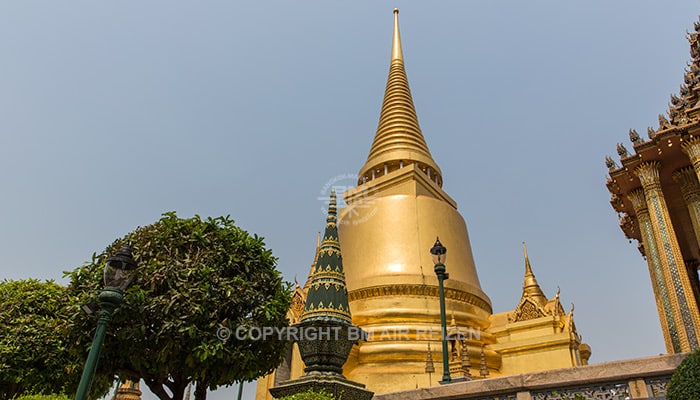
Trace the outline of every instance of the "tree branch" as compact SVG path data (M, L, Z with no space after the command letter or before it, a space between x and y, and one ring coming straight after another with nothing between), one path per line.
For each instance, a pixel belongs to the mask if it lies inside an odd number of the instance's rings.
M154 395L156 395L159 399L164 400L174 400L167 392L164 387L163 383L153 378L147 378L149 379L144 378L144 381Z

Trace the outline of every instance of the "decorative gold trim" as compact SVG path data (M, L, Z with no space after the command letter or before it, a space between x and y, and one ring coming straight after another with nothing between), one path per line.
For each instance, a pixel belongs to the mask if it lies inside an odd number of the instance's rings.
M679 185L690 216L696 241L696 246L700 245L700 184L698 181L698 177L693 167L686 167L673 173L673 180Z
M683 142L681 146L682 151L688 156L697 174L700 167L700 138L693 138Z
M659 169L660 163L655 161L641 163L633 172L637 175L641 182L645 191L645 192L652 189L656 189L661 190L661 185L659 175Z
M347 310L339 309L341 308L325 307L322 306L317 308L306 310L302 316L301 315L300 321L303 322L321 317L337 320L342 320L352 324L351 314Z
M533 300L526 296L524 296L520 303L516 308L514 312L508 316L508 320L512 323L517 322L535 319L549 315L544 309L544 308L537 304Z
M647 206L645 197L643 189L639 188L632 191L627 195L628 198L632 204L633 207L636 214L639 214L647 210Z
M690 166L674 172L672 176L673 180L680 186L682 194L686 202L697 201L700 196L700 185L698 182L698 178L693 167Z
M374 297L395 296L428 297L439 298L439 290L437 286L414 284L400 284L396 285L387 285L375 286L351 291L347 294L350 302ZM492 314L492 308L490 304L474 294L451 288L445 288L445 298L448 299L473 305Z

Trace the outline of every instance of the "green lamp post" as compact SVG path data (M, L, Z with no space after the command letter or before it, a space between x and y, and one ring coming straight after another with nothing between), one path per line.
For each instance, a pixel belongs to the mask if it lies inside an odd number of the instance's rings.
M443 369L443 375L442 380L438 383L443 384L451 383L451 378L449 368L449 363L447 339L446 314L445 305L444 285L443 281L449 279L449 275L446 271L445 263L447 249L442 245L438 237L434 245L430 250L434 264L434 270L437 276L439 287L440 315L441 319L441 335L442 347Z
M128 286L135 276L136 264L132 256L130 247L125 246L120 249L112 256L108 258L104 270L104 283L105 287L99 295L101 309L94 338L86 361L84 370L76 393L75 400L85 400L90 389L98 361L101 347L104 341L107 326L114 310L120 305L123 299L123 292Z

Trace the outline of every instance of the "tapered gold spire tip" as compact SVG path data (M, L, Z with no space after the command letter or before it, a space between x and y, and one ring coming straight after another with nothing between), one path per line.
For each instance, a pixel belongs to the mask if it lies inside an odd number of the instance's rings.
M398 8L394 8L394 28L392 46L392 59L391 57L392 62L397 61L403 62L403 58L402 49L399 29L398 14Z

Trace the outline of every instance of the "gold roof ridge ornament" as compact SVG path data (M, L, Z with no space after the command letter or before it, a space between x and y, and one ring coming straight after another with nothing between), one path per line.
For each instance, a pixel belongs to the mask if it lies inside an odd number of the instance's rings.
M437 164L433 159L420 128L412 98L404 65L404 59L401 42L398 18L399 9L394 9L394 22L390 68L377 130L366 162L359 172L358 186L386 173L414 164L434 181L438 186L442 187L442 174Z

